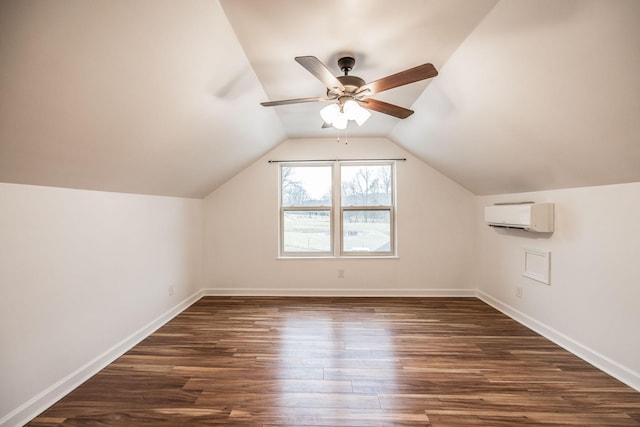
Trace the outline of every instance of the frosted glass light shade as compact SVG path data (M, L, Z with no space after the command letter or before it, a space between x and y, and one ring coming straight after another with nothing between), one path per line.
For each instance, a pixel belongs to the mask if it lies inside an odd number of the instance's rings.
M321 109L320 114L325 123L331 124L333 123L333 122L340 113L340 108L337 103L333 103Z
M325 123L327 123L338 129L346 129L349 120L353 120L357 122L360 127L372 115L369 111L361 107L358 103L353 100L347 100L341 110L340 104L336 103L330 104L321 109L320 114Z
M333 121L332 124L335 128L340 129L344 129L347 127L348 119L345 113L338 113L338 114Z
M360 126L365 123L367 119L371 116L371 113L367 110L363 108L356 102L352 100L350 100L345 103L344 107L344 111L346 115L349 120L355 120L358 124Z
M346 115L348 120L355 120L355 118L358 112L359 106L356 102L352 100L348 100L344 105L343 110Z

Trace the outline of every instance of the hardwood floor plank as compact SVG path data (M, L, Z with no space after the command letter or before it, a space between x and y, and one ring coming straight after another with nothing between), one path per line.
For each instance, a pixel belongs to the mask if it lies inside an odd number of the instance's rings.
M334 298L204 297L28 424L32 426L259 426L323 426L327 427L412 426L640 426L640 394L474 298Z
M224 394L232 390L241 390L248 393L264 393L268 394L277 393L340 393L345 394L354 392L351 381L314 380L284 379L271 379L267 380L245 379L221 379L214 382L208 379L202 378L193 378L182 388L186 390L197 390L205 392L212 392Z
M246 409L258 409L266 406L270 408L281 407L326 409L331 410L338 408L373 409L380 409L380 403L377 395L338 393L326 393L290 392L280 391L276 393L257 393L237 392L217 393L205 392L201 393L197 401L196 406L219 408L227 405L239 410Z

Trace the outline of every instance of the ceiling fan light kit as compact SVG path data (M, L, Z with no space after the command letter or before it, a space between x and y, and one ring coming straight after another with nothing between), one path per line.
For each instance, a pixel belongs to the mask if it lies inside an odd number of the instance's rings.
M349 98L342 106L340 102L330 104L324 107L320 112L320 114L324 122L338 129L345 129L349 120L354 121L361 127L368 119L372 115L369 111L359 106L357 102Z
M368 97L371 95L397 87L423 80L437 76L438 72L432 64L428 63L367 83L359 77L348 75L355 64L355 59L349 55L338 59L338 65L343 72L344 76L334 76L328 68L314 56L304 56L294 58L301 65L322 82L327 88L326 97L314 97L265 102L260 104L264 106L274 106L307 102L334 101L321 110L320 114L324 122L323 128L332 126L337 129L345 129L350 121L354 121L361 127L371 115L370 110L376 111L402 119L406 118L413 114L412 110Z

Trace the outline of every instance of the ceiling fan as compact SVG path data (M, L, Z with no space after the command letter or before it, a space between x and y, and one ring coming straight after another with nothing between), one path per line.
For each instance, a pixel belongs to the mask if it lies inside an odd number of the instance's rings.
M394 88L437 76L438 72L432 64L428 63L396 73L372 82L367 83L360 77L349 75L355 64L355 58L351 56L341 57L338 61L339 68L345 73L341 76L334 76L328 68L317 58L313 56L301 56L294 59L323 83L327 88L326 96L290 99L275 101L264 102L260 104L266 107L309 102L336 101L321 110L321 115L324 121L323 127L333 126L339 129L346 128L348 121L354 119L360 126L370 117L369 109L402 119L409 117L415 111L396 105L368 97L369 96Z

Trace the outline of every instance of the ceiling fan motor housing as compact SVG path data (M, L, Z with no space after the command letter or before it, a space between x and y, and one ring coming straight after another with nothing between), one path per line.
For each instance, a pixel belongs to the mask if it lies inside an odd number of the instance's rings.
M344 95L338 97L340 104L343 105L347 100L355 98L356 93L360 87L367 83L360 77L348 75L348 74L353 68L355 64L355 59L351 56L343 56L338 61L338 65L345 74L342 76L336 76L336 79L345 87ZM336 96L330 89L327 89L327 96Z
M362 86L366 83L362 78L355 76L346 75L344 76L338 76L336 77L345 88L344 95L353 98L358 90ZM327 93L328 96L332 95L335 96L328 88Z

